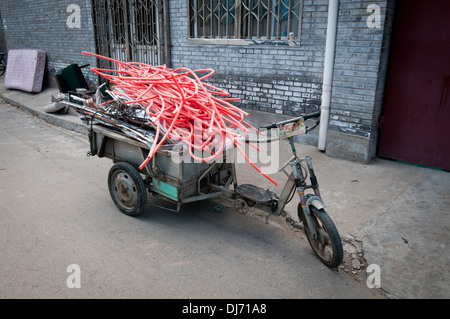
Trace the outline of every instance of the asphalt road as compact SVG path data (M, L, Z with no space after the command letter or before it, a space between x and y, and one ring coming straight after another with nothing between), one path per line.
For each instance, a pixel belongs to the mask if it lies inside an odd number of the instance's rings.
M230 207L219 213L214 212L217 201L209 200L185 205L179 214L155 207L151 204L167 205L163 200L149 195L149 203L144 214L136 218L126 216L116 208L109 195L107 185L107 175L112 164L111 160L85 156L89 147L85 136L52 126L9 105L0 104L0 298L246 298L274 298L278 299L317 298L381 298L377 293L345 273L338 273L323 266L313 253L303 234L290 228L280 219L273 219L268 226L259 213L241 215Z

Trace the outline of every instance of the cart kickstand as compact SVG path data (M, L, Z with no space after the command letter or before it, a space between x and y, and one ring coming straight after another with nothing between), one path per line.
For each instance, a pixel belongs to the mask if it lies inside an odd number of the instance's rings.
M265 219L265 223L268 224L269 224L269 217L274 214L272 211L270 213L266 215Z
M166 207L155 204L151 205L165 210L166 210L178 213L179 211L180 213L181 205L180 203L177 203L177 208L175 209L173 209Z
M265 223L268 224L269 224L269 219L271 215L275 215L274 214L277 210L278 202L275 200L273 198L270 193L269 189L267 189L267 192L271 199L271 209L270 213L266 215L265 219Z

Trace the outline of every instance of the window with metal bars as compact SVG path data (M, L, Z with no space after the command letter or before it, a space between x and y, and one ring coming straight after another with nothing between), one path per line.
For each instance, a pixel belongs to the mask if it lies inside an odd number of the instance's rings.
M303 0L188 0L189 37L196 39L245 39L268 40L299 40L300 38Z

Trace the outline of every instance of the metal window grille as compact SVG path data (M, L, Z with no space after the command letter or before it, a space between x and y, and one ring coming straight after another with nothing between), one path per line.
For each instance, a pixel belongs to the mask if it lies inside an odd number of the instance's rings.
M291 40L300 38L303 0L188 0L189 37L193 38L220 39L246 39Z
M130 61L147 63L153 65L170 64L170 53L168 47L169 40L168 13L168 0L92 0L92 12L97 53L106 56L123 61ZM100 67L109 67L109 62L104 60L98 61Z

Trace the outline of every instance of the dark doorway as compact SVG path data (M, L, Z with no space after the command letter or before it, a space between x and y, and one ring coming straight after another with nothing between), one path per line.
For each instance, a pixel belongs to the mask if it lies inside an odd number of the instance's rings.
M397 4L392 46L386 89L384 110L380 121L381 125L378 155L385 158L398 160L450 170L450 13L450 1L446 0L425 1L421 0L399 0Z

